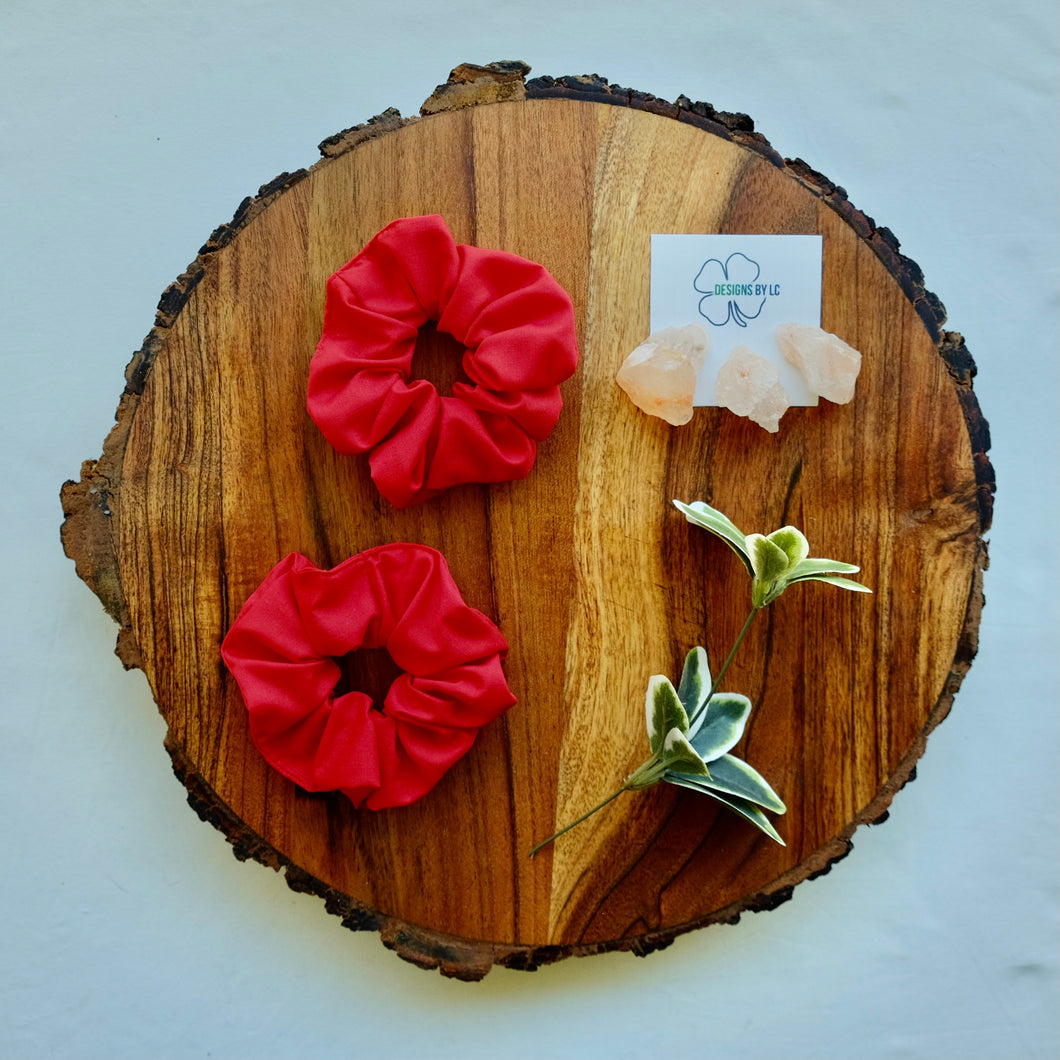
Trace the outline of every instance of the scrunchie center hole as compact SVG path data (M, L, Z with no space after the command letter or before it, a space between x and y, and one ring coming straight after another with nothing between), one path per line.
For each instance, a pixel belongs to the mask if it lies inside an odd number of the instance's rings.
M472 383L461 367L465 348L455 338L439 330L434 321L429 321L420 328L411 367L412 379L423 379L431 383L440 396L452 396L452 387L455 382Z
M375 709L382 710L387 693L396 678L403 673L385 648L359 649L334 659L340 670L340 676L334 690L335 697L354 691L359 691L371 697Z

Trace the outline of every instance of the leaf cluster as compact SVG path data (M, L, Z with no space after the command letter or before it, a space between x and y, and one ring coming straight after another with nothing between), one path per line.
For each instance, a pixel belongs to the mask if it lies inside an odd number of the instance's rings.
M809 557L809 545L804 535L794 526L785 526L767 535L755 533L744 535L727 516L701 501L688 504L674 499L675 505L691 523L707 530L724 541L740 557L752 580L752 606L758 610L773 602L790 586L798 582L819 581L857 592L872 592L865 585L841 575L857 573L860 567L837 560Z
M726 692L713 692L706 650L697 646L687 655L679 685L677 689L664 674L650 677L646 698L646 719L651 756L625 783L632 791L663 781L711 796L761 829L764 833L783 845L783 841L761 809L783 814L787 808L766 780L748 763L728 752L741 740L752 706L747 696Z

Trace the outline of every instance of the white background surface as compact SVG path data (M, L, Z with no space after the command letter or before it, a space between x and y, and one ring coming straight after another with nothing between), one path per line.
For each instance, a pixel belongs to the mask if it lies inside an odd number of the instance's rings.
M1057 18L1052 0L726 3L462 2L323 3L6 0L0 6L0 420L6 476L0 627L0 917L0 1057L206 1057L999 1058L1058 1056L1057 705ZM481 984L461 984L401 963L371 934L353 935L265 867L235 861L222 837L188 809L162 746L163 728L142 673L125 673L111 653L116 629L59 549L59 486L102 448L130 356L151 326L157 297L243 197L280 172L313 163L318 140L393 106L411 114L457 62L520 57L539 74L595 73L672 100L680 93L749 114L782 155L802 157L847 189L854 203L895 232L965 336L980 369L975 388L991 426L999 488L978 660L886 825L857 833L853 854L774 912L694 933L645 960L622 954L567 961L532 974L494 970Z

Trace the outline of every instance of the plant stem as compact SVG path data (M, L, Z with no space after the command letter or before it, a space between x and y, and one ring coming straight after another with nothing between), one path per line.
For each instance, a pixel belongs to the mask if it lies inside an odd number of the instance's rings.
M712 698L719 688L724 677L760 608L753 606L722 666L714 680L707 696L700 708L694 712L693 716L689 720L691 727L707 708Z
M609 796L593 808L578 818L532 848L529 854L531 860L538 851L581 823L619 796L624 791L628 789L623 786Z
M660 776L656 779L650 779L649 783L630 787L628 783L639 775L640 769L627 778L628 782L597 805L578 818L532 848L528 857L533 858L537 852L590 817L627 790L639 790L643 787L652 785L662 779L661 773L665 770L660 767ZM730 651L717 675L703 704L690 718L690 727L703 714L720 685L748 631L755 616L761 608L752 607ZM654 756L641 767L642 769L654 760Z

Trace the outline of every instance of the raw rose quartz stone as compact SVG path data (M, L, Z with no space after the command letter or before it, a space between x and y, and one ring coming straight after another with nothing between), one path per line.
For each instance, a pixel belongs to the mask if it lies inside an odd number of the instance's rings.
M731 352L728 360L719 370L716 382L716 398L719 405L729 408L735 414L748 417L772 434L778 431L780 419L789 406L788 394L780 382L777 367L745 345L737 345Z
M671 327L652 334L628 355L617 373L616 381L638 407L648 414L660 417L674 426L689 423L693 415L693 399L697 376L709 352L709 336L697 323L682 327Z
M838 337L817 327L795 323L777 325L775 332L776 342L783 355L803 376L810 391L834 403L845 404L852 399L862 360L861 354Z

